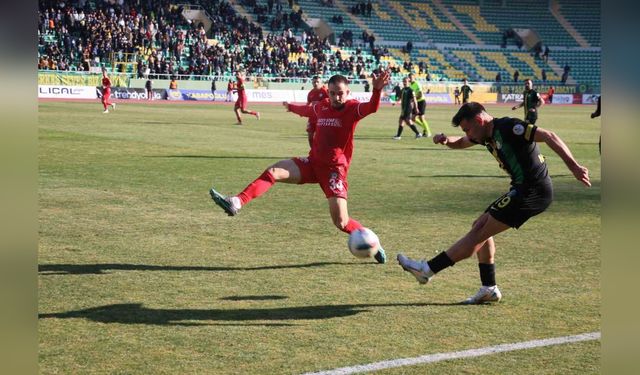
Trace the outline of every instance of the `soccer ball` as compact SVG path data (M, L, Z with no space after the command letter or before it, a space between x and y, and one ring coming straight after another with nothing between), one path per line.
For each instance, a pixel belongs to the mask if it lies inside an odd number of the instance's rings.
M348 248L353 255L358 258L366 258L373 257L377 252L380 246L380 242L378 236L374 232L367 228L361 228L354 231L349 235L348 244Z

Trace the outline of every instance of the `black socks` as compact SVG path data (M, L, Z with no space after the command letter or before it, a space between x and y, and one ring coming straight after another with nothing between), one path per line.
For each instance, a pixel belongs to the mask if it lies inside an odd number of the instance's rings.
M454 263L444 251L439 254L427 262L430 268L434 274L437 273L446 268L454 265Z

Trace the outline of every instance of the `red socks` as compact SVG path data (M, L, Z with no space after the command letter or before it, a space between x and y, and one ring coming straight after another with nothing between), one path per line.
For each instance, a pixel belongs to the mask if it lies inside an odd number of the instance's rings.
M344 232L349 234L354 231L364 227L359 222L354 219L350 218L346 226L342 229L340 229Z
M275 183L275 179L271 173L266 169L257 179L252 182L240 193L237 196L240 200L243 206L250 202L252 200L260 196L269 190ZM346 226L340 230L349 234L353 231L364 227L357 220L350 218Z
M243 205L260 196L270 189L275 183L275 179L271 173L266 169L260 176L246 187L241 193L237 195Z

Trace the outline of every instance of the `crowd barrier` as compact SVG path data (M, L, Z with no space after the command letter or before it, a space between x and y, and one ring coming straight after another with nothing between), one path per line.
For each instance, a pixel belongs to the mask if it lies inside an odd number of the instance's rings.
M172 90L164 89L153 89L153 96L154 100L223 102L229 100L226 90L201 90L179 89ZM96 99L100 97L101 91L100 87L82 86L38 85L38 98L79 99ZM248 102L265 103L278 103L283 102L302 103L306 102L308 90L269 90L263 89L257 90L246 89ZM504 93L500 94L484 92L479 94L474 92L471 96L471 100L486 104L491 103L520 103L523 97L522 93ZM575 94L557 94L553 96L552 104L595 104L599 95L595 94ZM126 100L148 100L146 90L138 88L113 87L112 92L112 98ZM428 104L450 104L454 102L452 95L448 93L430 93L424 95ZM371 98L371 92L351 92L351 98L365 102ZM394 101L395 97L391 92L385 92L381 99L381 103L390 103ZM237 100L237 93L232 93L232 101ZM541 95L547 100L546 94Z

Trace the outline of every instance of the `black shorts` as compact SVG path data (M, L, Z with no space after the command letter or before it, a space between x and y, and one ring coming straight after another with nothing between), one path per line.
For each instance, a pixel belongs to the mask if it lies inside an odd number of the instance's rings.
M426 110L426 100L422 100L424 101L418 101L417 104L417 115L424 115Z
M485 211L489 213L493 218L509 226L517 229L530 218L545 211L551 203L553 199L553 188L550 180L545 181L535 185L512 187L510 191L493 202Z
M412 106L407 107L409 108L403 108L402 111L401 109L400 120L404 120L408 121L411 120L412 115L413 111Z
M537 120L538 116L537 110L535 111L530 111L528 112L525 120L529 123L534 125Z

